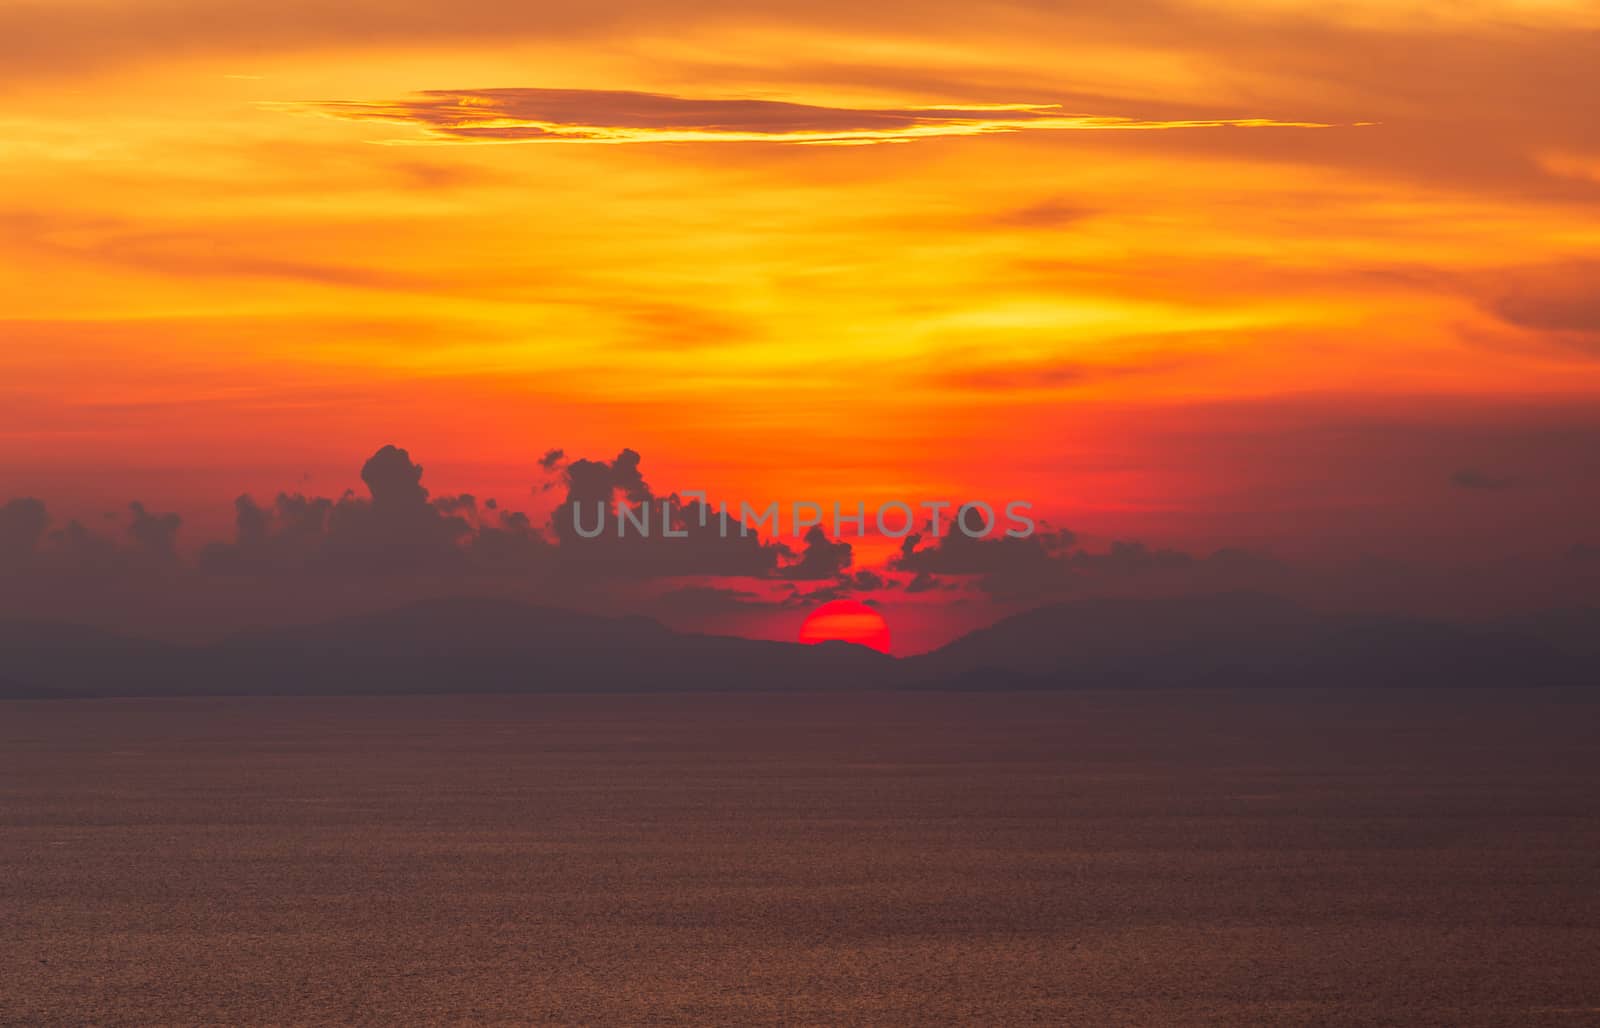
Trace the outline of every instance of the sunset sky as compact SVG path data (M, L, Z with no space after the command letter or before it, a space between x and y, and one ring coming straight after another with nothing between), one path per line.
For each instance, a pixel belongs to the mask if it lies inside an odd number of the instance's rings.
M1091 554L1124 540L1201 555L1234 548L1329 569L1376 559L1465 568L1546 559L1600 540L1600 60L1600 6L1581 0L1009 4L707 3L302 3L259 0L0 0L0 499L30 496L98 531L131 501L181 514L184 553L233 534L236 494L340 496L379 446L405 447L436 496L468 492L545 520L558 499L538 461L550 449L602 462L631 447L656 495L697 488L734 501L1024 500ZM875 596L911 647L958 624L960 588L905 597L903 581ZM855 569L885 568L893 542L857 541ZM804 613L784 611L739 630L782 636Z

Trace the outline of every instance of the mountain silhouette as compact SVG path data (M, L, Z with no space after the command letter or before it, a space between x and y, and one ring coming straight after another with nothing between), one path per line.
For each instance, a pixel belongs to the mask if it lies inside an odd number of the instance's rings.
M893 659L864 647L847 644L815 646L673 632L649 618L601 616L498 599L457 598L423 601L387 611L314 624L243 633L209 645L188 647L135 640L76 626L0 625L0 672L27 686L70 689L95 695L308 694L528 692L634 692L749 689L821 689L888 681Z
M1577 642L1600 624L1592 611L1571 611L1523 622L1471 624L1385 616L1321 614L1270 594L1236 592L1159 598L1102 598L1042 607L1006 619L962 637L936 651L903 661L906 680L950 687L979 687L988 677L1012 687L1042 687L1428 686L1600 685L1600 661Z
M204 645L182 647L80 626L31 622L0 622L0 696L35 699L63 696L746 691L906 688L973 690L1091 688L1430 686L1588 686L1600 683L1600 612L1586 608L1490 624L1322 614L1266 594L1229 593L1154 599L1102 598L1037 608L970 633L933 652L899 660L847 642L807 645L675 632L649 618L603 616L485 597L440 599L319 623L252 631Z

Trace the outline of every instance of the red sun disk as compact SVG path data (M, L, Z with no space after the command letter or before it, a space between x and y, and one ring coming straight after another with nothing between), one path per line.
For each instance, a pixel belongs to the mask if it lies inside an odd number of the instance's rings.
M866 646L884 653L890 651L890 635L888 625L880 613L868 605L853 600L836 600L820 606L807 617L800 630L799 641L806 644L813 644L829 641L843 641Z

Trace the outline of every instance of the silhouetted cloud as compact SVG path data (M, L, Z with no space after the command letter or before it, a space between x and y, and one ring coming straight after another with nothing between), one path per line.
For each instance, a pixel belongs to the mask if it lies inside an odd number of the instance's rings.
M492 521L480 525L470 539L468 551L473 568L498 574L525 575L532 573L548 573L554 566L555 546L532 522L528 515L519 511L500 511Z
M473 90L428 90L394 101L330 101L300 105L307 109L341 118L405 123L422 129L435 141L640 143L682 142L888 143L936 137L1036 130L1147 130L1231 127L1327 127L1316 123L1251 118L1157 119L1066 112L1060 105L1023 103L863 109L748 98L695 98L643 92L577 89L501 88Z
M177 558L177 536L182 520L176 513L152 514L139 502L132 502L129 507L133 517L128 531L142 551L159 560L174 562Z
M347 493L337 501L281 493L269 509L246 495L235 500L236 530L234 542L209 545L201 551L200 566L217 571L352 571L369 575L458 568L466 563L462 542L475 534L476 499L469 495L432 498L422 483L423 467L413 462L407 451L387 444L366 461L360 473L369 495L365 499Z
M900 553L889 562L889 569L913 574L908 590L913 593L926 592L945 584L941 579L953 576L972 577L983 592L1002 597L1048 593L1065 588L1071 575L1066 553L1077 539L1071 531L1043 529L1024 539L1007 536L974 538L955 530L924 545L924 535L913 532L902 541Z
M853 573L845 575L842 580L849 588L859 591L875 591L883 589L898 587L899 583L885 578L870 569L862 569Z
M583 514L595 509L605 510L612 507L618 496L632 504L645 504L654 497L640 470L641 455L632 449L624 449L610 462L585 459L574 460L565 467L564 476L567 487L566 498L553 521L557 536L564 539L579 537L577 522L573 516L561 517L561 511L576 505Z
M1356 606L1382 605L1407 590L1418 600L1461 592L1450 577L1384 558L1359 567L1289 569L1253 550L1226 547L1204 555L1125 539L1087 546L1072 531L1042 523L1034 536L970 538L945 520L946 535L912 534L882 566L854 567L855 549L814 526L798 546L740 531L730 512L725 536L718 505L654 490L639 451L624 448L612 460L572 459L559 472L564 495L548 519L470 496L431 496L422 467L403 449L386 445L365 462L361 472L366 495L348 493L336 499L282 492L270 504L238 496L233 539L206 545L191 562L179 547L180 517L136 502L98 522L53 522L43 501L20 497L0 506L0 598L11 612L35 610L101 612L146 607L191 611L207 606L209 596L229 595L236 620L288 618L313 607L325 613L463 592L509 593L550 605L648 611L675 618L735 616L801 609L844 597L947 595L945 601L993 602L1012 607L1092 595L1148 595L1240 588L1268 589L1301 596L1339 596ZM1591 591L1600 569L1593 544L1490 568L1481 580L1545 603ZM651 535L617 534L616 502L650 512ZM606 529L590 539L563 522L580 502L590 505L584 525L604 506ZM1485 488L1479 478L1466 475L1464 488Z
M1024 538L1005 536L982 538L973 538L960 531L953 531L925 545L922 533L912 533L902 541L900 553L889 565L892 570L940 575L988 575L1030 570L1060 559L1061 555L1077 541L1072 531L1044 529Z
M478 515L478 504L475 496L471 494L462 494L455 496L447 496L438 498L431 501L434 507L442 513L448 515L460 515L470 520L475 520Z
M1114 541L1103 551L1080 549L1074 532L1046 527L1027 538L999 537L972 538L957 530L927 543L920 534L908 535L888 568L913 574L906 591L919 593L952 586L954 580L971 580L981 592L1003 602L1037 602L1103 588L1118 589L1141 580L1155 585L1173 577L1192 578L1208 587L1222 587L1276 573L1280 567L1268 557L1236 548L1225 548L1203 557L1172 549L1151 547L1137 541Z
M580 459L569 462L562 473L567 495L551 514L551 532L559 544L560 574L567 579L641 579L690 576L769 577L790 552L782 543L764 543L754 531L741 535L738 520L730 515L725 533L719 513L697 501L687 502L676 493L657 497L643 477L640 453L625 448L611 461ZM618 501L628 504L628 514L619 514Z
M429 492L422 484L423 467L413 462L407 451L387 444L365 462L360 475L369 492L369 500L345 496L330 511L326 549L327 558L337 565L374 573L456 565L461 561L460 541L471 533L471 524L460 515L448 514L429 501Z
M32 557L44 537L49 521L46 505L41 501L33 498L16 498L0 507L0 562L15 564Z
M640 453L626 448L611 460L577 459L564 463L559 482L566 492L545 524L486 500L481 506L471 494L433 498L423 483L423 468L403 449L385 445L361 469L368 497L347 494L336 501L281 493L269 509L246 495L237 499L235 540L205 547L200 556L201 567L218 572L311 571L330 573L403 574L422 571L480 576L530 576L568 584L674 577L831 578L849 564L849 546L813 537L798 559L783 543L763 541L754 530L743 536L732 517L725 534L719 516L675 495L657 496L644 477ZM543 471L562 465L561 451L551 450L537 463ZM625 525L616 512L619 501L630 509Z
M1465 468L1455 471L1450 477L1451 484L1460 489L1478 491L1497 491L1509 488L1515 484L1515 480L1508 477L1492 475L1473 468Z
M49 536L49 569L76 575L87 573L102 573L118 570L128 563L115 541L90 531L81 521L72 518L61 528L52 531Z
M199 556L202 567L221 571L305 569L321 557L334 502L324 498L307 498L303 494L279 494L271 508L263 507L246 494L235 499L236 537L232 543L214 543L204 548Z
M711 617L770 608L773 604L763 599L759 593L749 590L703 585L691 585L673 589L658 595L656 606L669 611L676 617Z
M906 586L906 591L910 594L916 594L948 588L954 588L954 584L946 583L935 577L930 572L920 571L915 574Z
M834 578L844 572L852 563L852 548L849 543L831 540L821 526L811 526L804 536L804 547L797 561L780 567L776 572L777 577L788 580L822 580Z
M34 498L17 498L0 505L0 568L8 571L8 578L0 581L0 587L9 586L27 591L58 579L74 583L74 588L92 588L89 582L142 576L154 572L168 572L181 566L177 543L181 519L176 513L152 512L138 500L128 504L126 521L115 511L104 516L107 522L123 521L120 535L103 535L74 518L53 529L46 503Z

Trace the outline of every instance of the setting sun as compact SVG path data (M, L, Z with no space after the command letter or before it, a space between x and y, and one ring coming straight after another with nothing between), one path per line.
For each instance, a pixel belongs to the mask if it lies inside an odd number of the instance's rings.
M869 647L883 653L890 651L890 635L887 623L880 613L864 603L848 600L837 600L819 606L807 617L800 630L799 641L806 644L814 644L831 641L841 641Z

